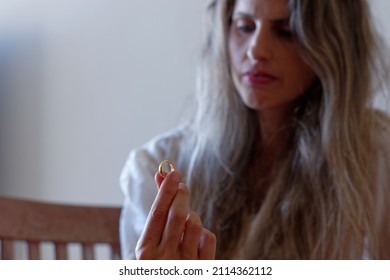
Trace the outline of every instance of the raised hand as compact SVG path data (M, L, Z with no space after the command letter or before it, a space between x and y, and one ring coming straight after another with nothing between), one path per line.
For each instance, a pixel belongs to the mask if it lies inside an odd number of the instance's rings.
M176 171L172 171L164 178L157 172L155 178L156 183L159 190L151 209L144 229L138 241L136 248L136 259L215 259L216 239L215 235L203 227L202 221L196 213L189 210L189 192L187 186L181 182L181 177L180 173Z

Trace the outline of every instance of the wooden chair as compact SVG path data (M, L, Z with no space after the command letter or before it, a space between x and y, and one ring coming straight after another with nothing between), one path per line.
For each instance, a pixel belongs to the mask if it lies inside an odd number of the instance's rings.
M15 241L20 240L26 241L28 250L27 259L41 259L40 243L45 242L53 242L55 249L55 259L68 259L68 254L67 245L71 243L78 243L82 245L82 259L95 259L95 254L94 245L99 244L108 244L111 248L111 259L120 259L119 233L118 228L120 212L120 208L78 206L62 205L24 200L11 198L0 197L0 238L1 244L0 259L15 259L14 246Z

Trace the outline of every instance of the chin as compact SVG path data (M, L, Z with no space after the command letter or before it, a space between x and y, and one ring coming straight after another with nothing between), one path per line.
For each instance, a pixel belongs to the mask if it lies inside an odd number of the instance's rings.
M269 106L270 105L266 103L261 101L262 100L252 99L242 99L243 102L246 107L253 110L258 111L260 111L268 108Z

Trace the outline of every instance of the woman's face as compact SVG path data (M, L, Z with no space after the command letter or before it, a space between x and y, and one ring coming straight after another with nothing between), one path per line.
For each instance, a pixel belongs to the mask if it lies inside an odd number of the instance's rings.
M270 110L290 109L297 99L311 84L315 78L315 74L301 57L296 43L289 28L289 13L286 6L286 0L237 0L232 15L232 22L229 33L228 45L231 67L231 73L234 84L244 103L249 108L263 112Z

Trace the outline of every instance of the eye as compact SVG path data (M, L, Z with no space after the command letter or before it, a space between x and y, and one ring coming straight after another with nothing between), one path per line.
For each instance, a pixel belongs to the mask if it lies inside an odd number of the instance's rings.
M241 24L243 25L238 25L237 28L239 31L246 33L250 33L254 31L256 27L255 26L254 24Z
M256 25L252 20L240 18L238 19L234 19L234 27L239 31L243 33L249 33L253 32L256 28Z
M283 28L278 28L276 31L279 36L283 38L290 39L292 39L293 35L291 31L291 30Z
M289 40L293 39L294 35L290 27L290 23L289 25L290 19L288 18L283 18L279 19L276 19L272 21L272 23L273 27L272 27L274 34L280 38L285 39L289 39Z

